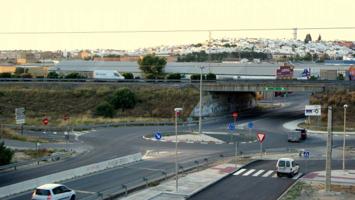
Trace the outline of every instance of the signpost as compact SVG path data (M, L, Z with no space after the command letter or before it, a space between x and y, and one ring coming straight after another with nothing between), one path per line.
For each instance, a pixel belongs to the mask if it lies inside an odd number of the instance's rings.
M19 124L21 127L21 134L23 134L23 125L25 122L25 108L21 107L22 108L16 108L15 111L16 120L16 124Z
M253 122L248 122L249 134L250 135L251 135L251 131L254 126Z
M160 140L162 137L161 133L160 132L156 132L154 135L154 136L156 140Z
M306 105L305 108L305 116L321 116L321 105Z
M46 117L43 119L42 120L43 125L48 125L49 121L47 117Z
M257 140L259 141L260 145L260 155L262 158L262 144L265 139L265 133L260 132L258 133L257 134Z
M307 158L306 165L306 174L308 171L308 161L310 157L310 152L309 151L305 151L303 152L303 156L306 160Z

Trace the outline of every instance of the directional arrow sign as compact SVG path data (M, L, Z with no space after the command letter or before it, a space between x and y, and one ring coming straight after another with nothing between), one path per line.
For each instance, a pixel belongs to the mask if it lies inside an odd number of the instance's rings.
M253 122L249 122L248 124L248 128L251 129L252 129L254 125Z
M257 133L257 139L261 144L263 142L265 138L265 134L263 133Z
M162 137L161 133L160 132L156 132L155 135L154 135L156 140L160 140Z
M228 124L228 128L230 131L234 131L235 129L235 124L234 123L230 123Z

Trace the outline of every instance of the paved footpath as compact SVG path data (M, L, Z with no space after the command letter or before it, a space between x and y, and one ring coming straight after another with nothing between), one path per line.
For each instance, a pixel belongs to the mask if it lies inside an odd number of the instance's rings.
M183 200L208 186L218 181L231 173L235 171L235 164L222 164L217 166L201 171L189 174L183 177L179 177L179 185L178 192L175 192L176 183L175 179L160 183L158 186L139 191L121 199L126 200L169 200Z
M351 185L355 185L355 170L344 170L346 171L340 170L332 170L331 175L331 180L332 184L340 184ZM303 181L307 181L324 182L325 184L325 180L326 174L325 176L325 171L318 171L316 172L311 172L306 175L303 177L302 178Z

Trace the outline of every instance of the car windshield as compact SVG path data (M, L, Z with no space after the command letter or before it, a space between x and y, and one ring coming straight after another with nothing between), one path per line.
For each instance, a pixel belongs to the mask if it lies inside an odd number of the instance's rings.
M35 192L36 195L45 196L49 196L50 195L50 191L49 190L41 189L36 189L36 194Z
M281 167L285 167L285 161L281 160L280 162L279 160L278 166Z

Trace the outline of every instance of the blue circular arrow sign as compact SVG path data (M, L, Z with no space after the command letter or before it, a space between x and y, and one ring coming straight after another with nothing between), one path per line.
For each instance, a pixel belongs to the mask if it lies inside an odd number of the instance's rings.
M248 128L251 129L252 129L254 125L253 122L249 122L248 124Z
M162 136L160 132L157 132L154 134L155 138L155 139L159 140L163 137Z
M228 125L228 129L231 131L235 130L235 124L233 123L229 123Z

